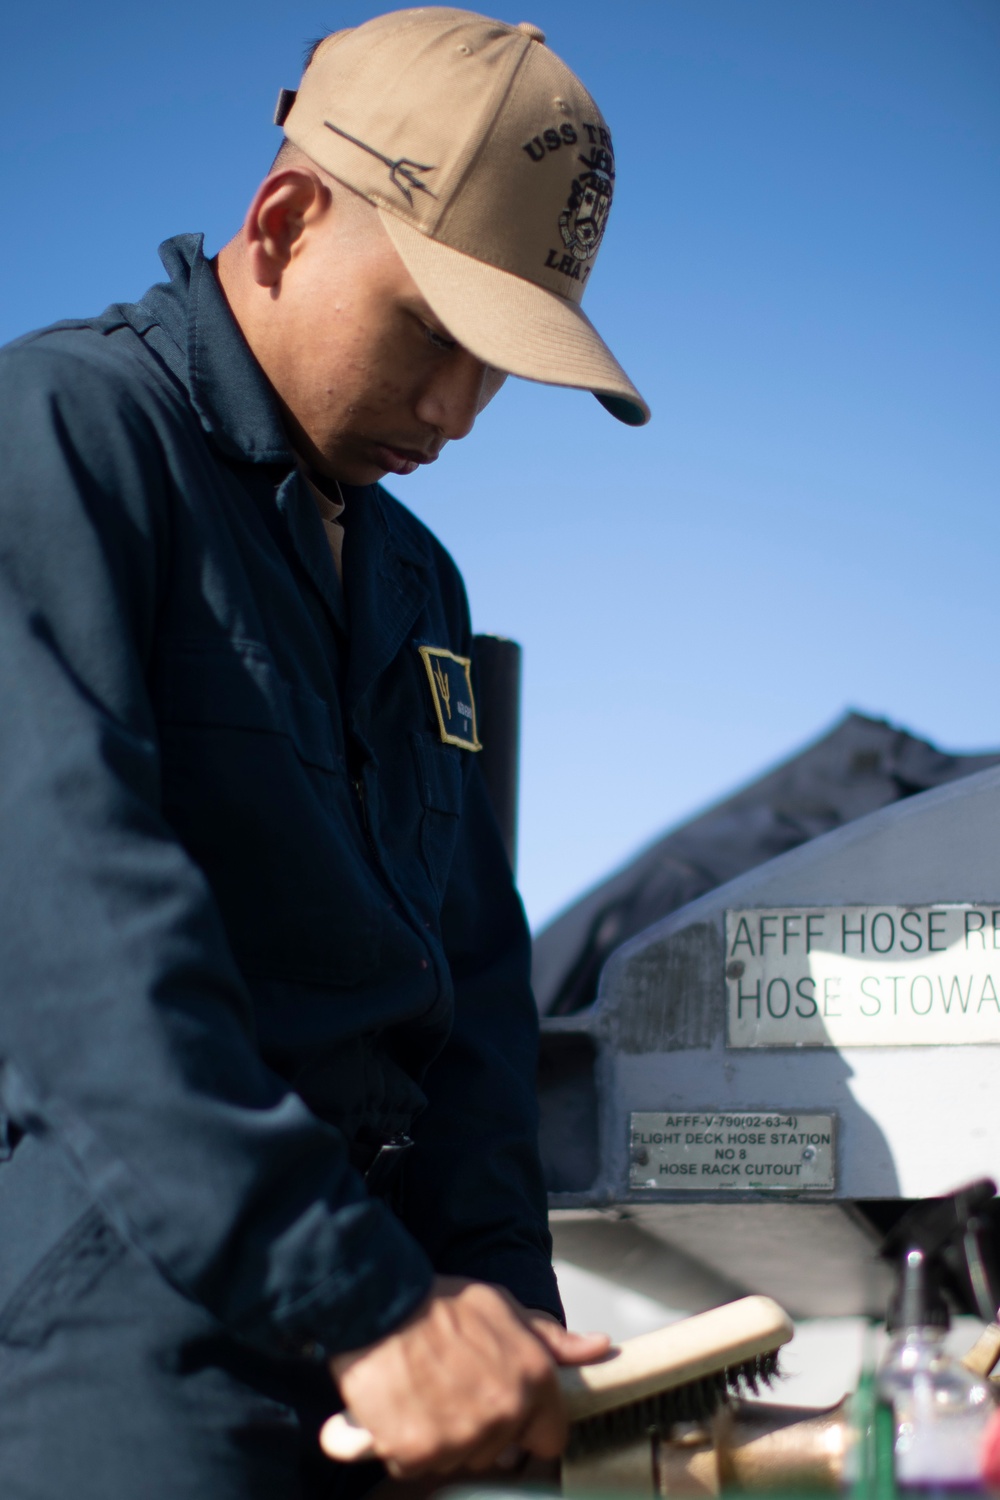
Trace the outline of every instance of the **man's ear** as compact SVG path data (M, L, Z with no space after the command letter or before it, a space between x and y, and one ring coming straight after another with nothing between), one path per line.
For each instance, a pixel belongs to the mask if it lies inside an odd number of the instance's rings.
M307 224L325 211L330 199L329 191L316 175L307 169L294 167L272 173L260 186L249 209L243 228L248 264L253 279L260 287L277 287Z

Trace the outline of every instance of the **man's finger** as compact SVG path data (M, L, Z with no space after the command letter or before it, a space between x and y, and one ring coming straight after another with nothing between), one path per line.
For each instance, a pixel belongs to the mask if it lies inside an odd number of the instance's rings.
M509 1444L496 1456L495 1467L505 1473L513 1472L524 1462L526 1455L519 1444Z
M548 1405L539 1410L520 1435L519 1442L524 1449L538 1459L555 1459L561 1456L565 1449L569 1433L569 1423L564 1408L561 1403Z
M610 1338L604 1333L581 1334L569 1331L547 1316L531 1316L529 1323L533 1333L545 1346L559 1365L580 1365L596 1362L607 1354L611 1346Z

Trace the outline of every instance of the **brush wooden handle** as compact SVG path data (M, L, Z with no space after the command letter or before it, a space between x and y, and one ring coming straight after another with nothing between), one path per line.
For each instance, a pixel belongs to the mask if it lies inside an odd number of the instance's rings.
M557 1373L571 1423L641 1400L773 1351L793 1337L793 1324L780 1306L768 1297L750 1296L626 1341L599 1363L576 1367L561 1366ZM339 1462L355 1462L375 1456L370 1433L355 1424L347 1412L330 1417L321 1430L320 1441L325 1454Z
M328 1457L342 1463L353 1463L376 1458L373 1440L369 1431L355 1423L348 1412L341 1412L334 1415L325 1422L320 1431L320 1445Z
M973 1374L984 1378L990 1375L1000 1359L1000 1325L994 1321L983 1332L961 1361L964 1367Z
M604 1361L586 1366L560 1368L558 1374L570 1421L575 1422L694 1381L774 1350L792 1338L795 1328L785 1311L769 1297L751 1296L682 1320L650 1333L626 1341Z

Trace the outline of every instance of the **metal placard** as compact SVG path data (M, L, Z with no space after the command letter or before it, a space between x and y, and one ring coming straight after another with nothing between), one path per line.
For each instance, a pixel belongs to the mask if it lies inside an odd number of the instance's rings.
M679 1191L732 1191L833 1192L835 1185L835 1143L836 1117L832 1114L795 1114L774 1110L736 1112L721 1110L694 1113L632 1112L630 1119L630 1188L634 1190Z
M728 993L728 1045L732 1048L775 1047L880 1047L1000 1044L1000 905L943 905L933 906L862 906L728 910L726 914L726 978Z

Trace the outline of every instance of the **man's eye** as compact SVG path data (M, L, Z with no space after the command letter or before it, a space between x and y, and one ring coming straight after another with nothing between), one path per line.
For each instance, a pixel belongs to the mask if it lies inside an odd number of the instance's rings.
M444 350L450 350L457 347L456 341L440 333L429 325L425 325L425 329L426 335L430 343L436 348Z

